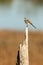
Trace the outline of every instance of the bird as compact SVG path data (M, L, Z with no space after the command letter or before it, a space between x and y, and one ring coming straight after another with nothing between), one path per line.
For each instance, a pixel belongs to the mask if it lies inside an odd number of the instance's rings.
M31 25L36 29L36 27L31 23L29 19L25 18L24 17L24 21L27 25L28 27L29 23Z

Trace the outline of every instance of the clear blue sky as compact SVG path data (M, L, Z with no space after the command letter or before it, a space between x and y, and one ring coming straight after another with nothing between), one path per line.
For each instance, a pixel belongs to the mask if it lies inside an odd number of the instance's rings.
M26 6L26 2L21 1L17 1L17 0L13 2L11 6L7 7L8 6L0 6L0 29L12 29L23 30L25 27L26 26L24 22L24 17L30 18L29 19L38 29L43 30L43 7L39 7L41 6L37 7L35 6L34 8L34 5L30 4L28 6L28 2ZM30 26L29 27L30 29L34 29ZM35 7L36 7L36 8L35 9Z

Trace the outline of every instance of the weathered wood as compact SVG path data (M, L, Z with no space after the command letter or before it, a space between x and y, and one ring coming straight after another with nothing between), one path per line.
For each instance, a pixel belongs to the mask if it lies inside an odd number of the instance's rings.
M26 28L26 38L24 42L23 41L23 46L21 43L20 46L20 65L29 65L28 53L28 25Z

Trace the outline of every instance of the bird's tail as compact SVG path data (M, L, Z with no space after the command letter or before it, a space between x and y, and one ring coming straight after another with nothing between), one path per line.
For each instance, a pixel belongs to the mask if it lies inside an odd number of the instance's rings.
M36 27L31 23L31 24L36 30Z

